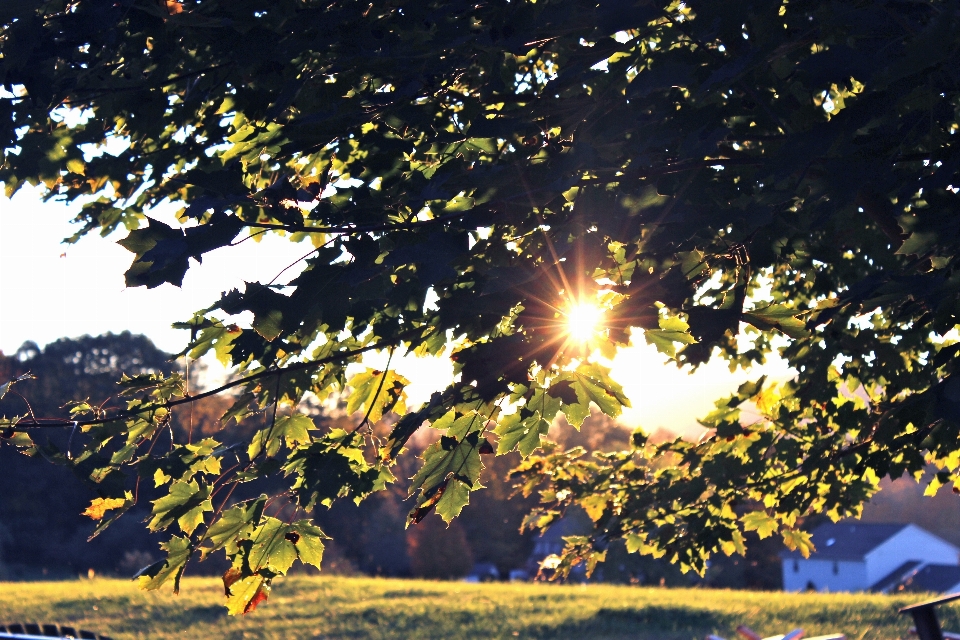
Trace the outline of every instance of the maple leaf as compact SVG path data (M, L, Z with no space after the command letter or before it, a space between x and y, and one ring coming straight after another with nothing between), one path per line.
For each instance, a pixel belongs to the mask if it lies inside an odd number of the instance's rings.
M122 507L126 504L126 500L122 498L95 498L90 504L81 514L95 520L102 520L107 511Z
M268 599L270 588L269 581L261 575L257 574L238 580L231 573L230 582L231 594L228 598L227 606L229 615L246 614L256 609L258 605ZM224 585L228 583L229 570L224 577Z

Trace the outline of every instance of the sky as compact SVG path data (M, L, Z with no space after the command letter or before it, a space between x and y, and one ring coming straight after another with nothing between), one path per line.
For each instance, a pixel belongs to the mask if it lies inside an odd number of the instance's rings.
M62 337L75 337L127 330L147 335L160 348L173 354L182 350L190 335L171 328L173 322L189 319L193 312L213 304L223 291L242 286L244 281L268 281L308 251L311 247L270 236L259 242L249 241L206 254L201 265L191 265L181 288L166 283L154 289L125 287L123 275L134 256L115 242L126 235L122 230L109 237L89 236L70 246L61 242L76 230L70 222L76 211L62 204L41 201L38 190L26 188L9 200L0 196L0 352L13 354L26 340L42 346ZM766 374L778 380L792 377L784 362L775 360L762 368L731 374L724 362L712 362L691 375L670 363L642 340L619 353L612 364L614 378L622 384L634 407L626 410L620 421L629 427L642 426L650 433L658 428L695 436L701 431L695 420L711 411L715 399L733 392L741 382ZM412 406L427 399L432 392L446 386L452 371L449 361L407 357L395 363L397 371L412 381L407 391ZM372 354L365 363L382 367L386 356ZM169 223L173 210L162 210L149 214ZM214 378L226 373L212 360L206 363ZM295 275L296 266L283 277Z

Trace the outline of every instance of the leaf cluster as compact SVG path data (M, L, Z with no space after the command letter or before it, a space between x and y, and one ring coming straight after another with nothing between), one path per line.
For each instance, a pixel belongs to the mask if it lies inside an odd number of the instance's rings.
M293 271L228 292L188 322L191 358L211 350L237 368L242 396L225 417L233 419L347 391L349 407L366 414L355 430L315 435L301 417L284 412L250 440L234 471L221 470L217 443L179 444L163 455L152 449L172 404L190 402L177 376L132 379L127 410L106 416L78 405L87 439L82 453L42 452L93 479L108 500L137 500L120 468L155 469L171 492L155 505L151 527L181 529L167 544L168 561L146 579L170 578L199 547L195 532L216 527L232 505L213 501L220 488L284 475L295 507L305 509L382 489L410 437L427 422L441 432L414 479L413 523L434 509L449 520L478 486L481 453L518 451L528 458L517 472L525 492L540 490L544 505L527 524L544 527L577 503L597 525L594 538L572 540L557 568L596 561L610 538L625 538L629 550L668 557L697 570L712 551L742 552L743 532L781 533L789 545L810 551L798 519L818 510L836 518L856 512L882 476L919 475L926 464L938 464L937 486L952 482L960 462L960 380L956 376L960 232L957 226L960 26L949 2L756 1L751 3L586 1L446 2L187 1L46 1L0 7L0 178L10 195L26 184L43 184L47 197L82 203L78 235L126 230L130 286L176 284L209 251L270 232L310 247ZM629 403L614 380L588 357L594 347L607 356L641 335L667 357L692 368L718 356L735 367L761 363L776 348L797 375L779 388L760 381L717 403L705 441L648 445L638 432L633 450L586 460L576 450L534 453L558 412L577 425L594 405L613 417ZM263 597L270 577L288 569L291 548L265 541L306 532L250 515L229 586L242 612ZM407 413L403 379L387 368L348 379L346 368L374 349L451 358L457 381ZM565 331L570 306L594 299L605 308L604 325L587 350ZM178 226L148 218L149 208L167 200L181 205ZM391 410L402 415L382 443L370 427ZM5 421L17 435L40 425L21 416ZM753 404L759 419L740 413Z

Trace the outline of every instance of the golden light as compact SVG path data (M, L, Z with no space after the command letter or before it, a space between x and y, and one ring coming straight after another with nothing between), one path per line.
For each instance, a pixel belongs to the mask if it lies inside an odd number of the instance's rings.
M586 303L578 303L570 308L566 315L567 331L571 338L582 343L588 342L596 337L603 314L603 310L594 304Z

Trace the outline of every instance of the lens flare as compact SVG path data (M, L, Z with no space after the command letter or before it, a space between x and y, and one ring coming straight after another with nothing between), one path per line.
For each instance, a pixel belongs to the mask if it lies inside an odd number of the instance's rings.
M566 314L567 330L571 338L580 342L588 342L596 336L603 313L602 309L595 305L589 304L581 303L572 307Z

